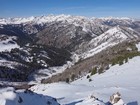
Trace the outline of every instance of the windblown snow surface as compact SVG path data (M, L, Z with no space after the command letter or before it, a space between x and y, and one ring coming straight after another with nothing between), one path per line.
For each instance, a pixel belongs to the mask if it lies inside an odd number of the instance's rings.
M121 66L117 65L110 67L110 69L102 74L96 74L90 77L92 80L93 81L89 82L89 79L85 78L88 76L86 76L73 82L69 84L65 83L61 83L43 84L38 84L31 88L34 92L39 93L37 94L49 95L58 99L59 103L63 105L98 105L96 104L102 105L106 105L106 104L109 100L110 97L113 93L120 92L122 96L122 98L127 105L138 105L140 102L140 75L139 77L140 71L140 57L136 57L134 58L129 60L129 62L122 65ZM89 97L92 95L98 98L99 99L98 101L91 98Z

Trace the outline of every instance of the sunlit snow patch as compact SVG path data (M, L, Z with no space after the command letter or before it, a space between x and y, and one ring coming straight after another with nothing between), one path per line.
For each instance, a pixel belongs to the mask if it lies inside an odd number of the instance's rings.
M12 36L8 36L2 35L0 37L0 52L9 51L10 51L15 48L19 48L19 44L18 46L17 43L13 40L16 40L16 37Z

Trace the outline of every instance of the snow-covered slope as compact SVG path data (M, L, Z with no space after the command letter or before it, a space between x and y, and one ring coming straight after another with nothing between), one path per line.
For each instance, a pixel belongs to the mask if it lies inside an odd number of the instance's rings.
M97 37L91 40L87 45L88 46L87 48L89 49L86 49L86 52L85 52L79 56L82 56L80 57L84 59L92 56L96 54L109 47L111 47L124 41L129 40L138 40L136 39L140 38L140 34L139 34L132 29L130 27L129 29L121 28L118 26L116 27L114 27L110 29L104 33Z
M34 81L39 82L41 82L42 79L46 79L52 76L52 75L56 75L56 74L64 72L67 68L70 68L73 64L74 66L74 63L69 61L67 61L67 63L62 66L59 66L49 67L45 69L41 69L32 74L31 74L29 78L30 78L31 81L33 77L34 79Z
M59 105L56 100L56 99L53 98L48 96L45 96L31 92L32 91L22 90L17 90L17 91L12 88L8 87L10 88L4 88L0 90L0 105Z
M113 93L120 92L122 96L122 98L126 104L138 105L139 102L140 104L140 96L139 91L140 85L139 81L140 79L139 75L140 73L139 66L140 68L139 62L140 64L140 57L136 57L132 59L127 63L121 66L117 65L110 67L110 69L104 73L102 74L97 74L90 77L92 81L89 82L89 80L86 76L82 78L77 80L70 84L63 83L43 84L37 85L31 88L31 90L40 94L47 94L57 98L62 105L98 105L96 104L102 105L106 105L106 104L109 100L110 97ZM91 95L99 99L97 100L96 100L93 98L91 98Z

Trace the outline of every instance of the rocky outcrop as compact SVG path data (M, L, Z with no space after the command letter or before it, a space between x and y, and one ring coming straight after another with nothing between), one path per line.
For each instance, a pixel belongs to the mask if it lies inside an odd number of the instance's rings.
M110 98L110 104L113 105L125 105L123 99L122 101L121 95L118 91L117 93L114 93Z

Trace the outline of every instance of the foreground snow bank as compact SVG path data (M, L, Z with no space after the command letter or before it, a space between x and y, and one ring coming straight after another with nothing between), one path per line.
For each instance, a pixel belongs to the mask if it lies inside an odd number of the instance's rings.
M31 92L32 91L22 90L17 90L17 91L12 88L8 87L10 88L5 88L0 90L0 105L59 105L56 101L56 99L48 96L45 96Z
M39 94L48 95L49 95L58 99L59 103L63 105L98 105L96 104L103 105L107 105L110 99L110 96L112 96L112 94L119 92L121 95L122 101L121 99L117 105L121 105L123 104L122 99L127 105L138 105L139 102L140 104L140 75L139 77L140 71L140 57L136 57L132 59L128 61L130 62L124 64L120 66L118 64L112 67L111 66L109 70L102 74L97 74L90 77L91 80L93 80L89 82L89 79L87 79L87 76L84 77L78 80L77 80L70 84L63 83L43 84L38 84L32 87L31 90ZM91 98L89 97L93 96L97 98L95 101L95 98Z

